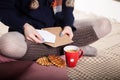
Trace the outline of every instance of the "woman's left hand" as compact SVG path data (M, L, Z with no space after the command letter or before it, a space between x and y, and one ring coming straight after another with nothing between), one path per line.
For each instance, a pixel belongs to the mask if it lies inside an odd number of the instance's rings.
M63 35L67 34L70 38L71 39L72 39L74 35L73 34L72 28L69 26L65 26L61 34L62 35Z

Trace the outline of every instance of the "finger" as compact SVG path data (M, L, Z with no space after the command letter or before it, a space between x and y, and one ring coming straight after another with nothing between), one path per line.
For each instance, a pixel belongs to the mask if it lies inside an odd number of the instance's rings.
M66 34L64 29L60 34L60 38L61 37Z
M71 33L66 33L68 32L65 33L71 40L73 36Z
M58 35L61 37L63 36L62 32Z
M42 43L42 40L40 40L35 36L31 38L35 41L34 42L38 43Z
M73 37L73 33L72 33L69 35L71 40Z
M43 42L44 42L44 40L39 33L36 33L35 36L40 40Z
M33 42L35 41L30 38L30 37L26 37L26 39L32 42Z
M71 39L73 38L73 33L71 32L72 33L68 32L64 32L64 36L65 34L69 36L70 40Z
M40 41L42 41L39 43L43 43L44 41L44 39L40 37L38 38L37 34L35 37Z
M42 43L42 41L38 39L35 35L33 35L29 37L35 42L38 43Z

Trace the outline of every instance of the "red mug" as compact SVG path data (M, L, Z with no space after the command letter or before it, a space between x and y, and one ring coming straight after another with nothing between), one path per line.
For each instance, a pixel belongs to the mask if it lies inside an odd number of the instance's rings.
M75 67L78 61L82 56L83 55L83 51L78 47L73 45L69 45L64 47L64 52L66 60L67 66L70 67Z

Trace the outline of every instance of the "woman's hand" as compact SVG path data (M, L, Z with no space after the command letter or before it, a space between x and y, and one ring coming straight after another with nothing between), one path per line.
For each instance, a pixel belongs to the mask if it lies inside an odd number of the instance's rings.
M40 35L33 26L27 23L25 23L24 26L24 32L26 39L36 43L42 43L44 41Z
M71 39L72 39L74 35L73 34L72 28L69 26L65 26L61 34L62 35L63 35L67 34L70 38Z

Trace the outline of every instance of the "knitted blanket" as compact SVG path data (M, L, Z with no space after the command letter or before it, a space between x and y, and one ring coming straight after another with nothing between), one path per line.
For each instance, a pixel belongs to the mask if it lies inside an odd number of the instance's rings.
M103 51L99 52L98 51L98 56L96 57L84 57L80 59L76 67L71 69L72 68L67 68L68 76L69 76L69 80L120 80L120 43L118 44L117 44Z

